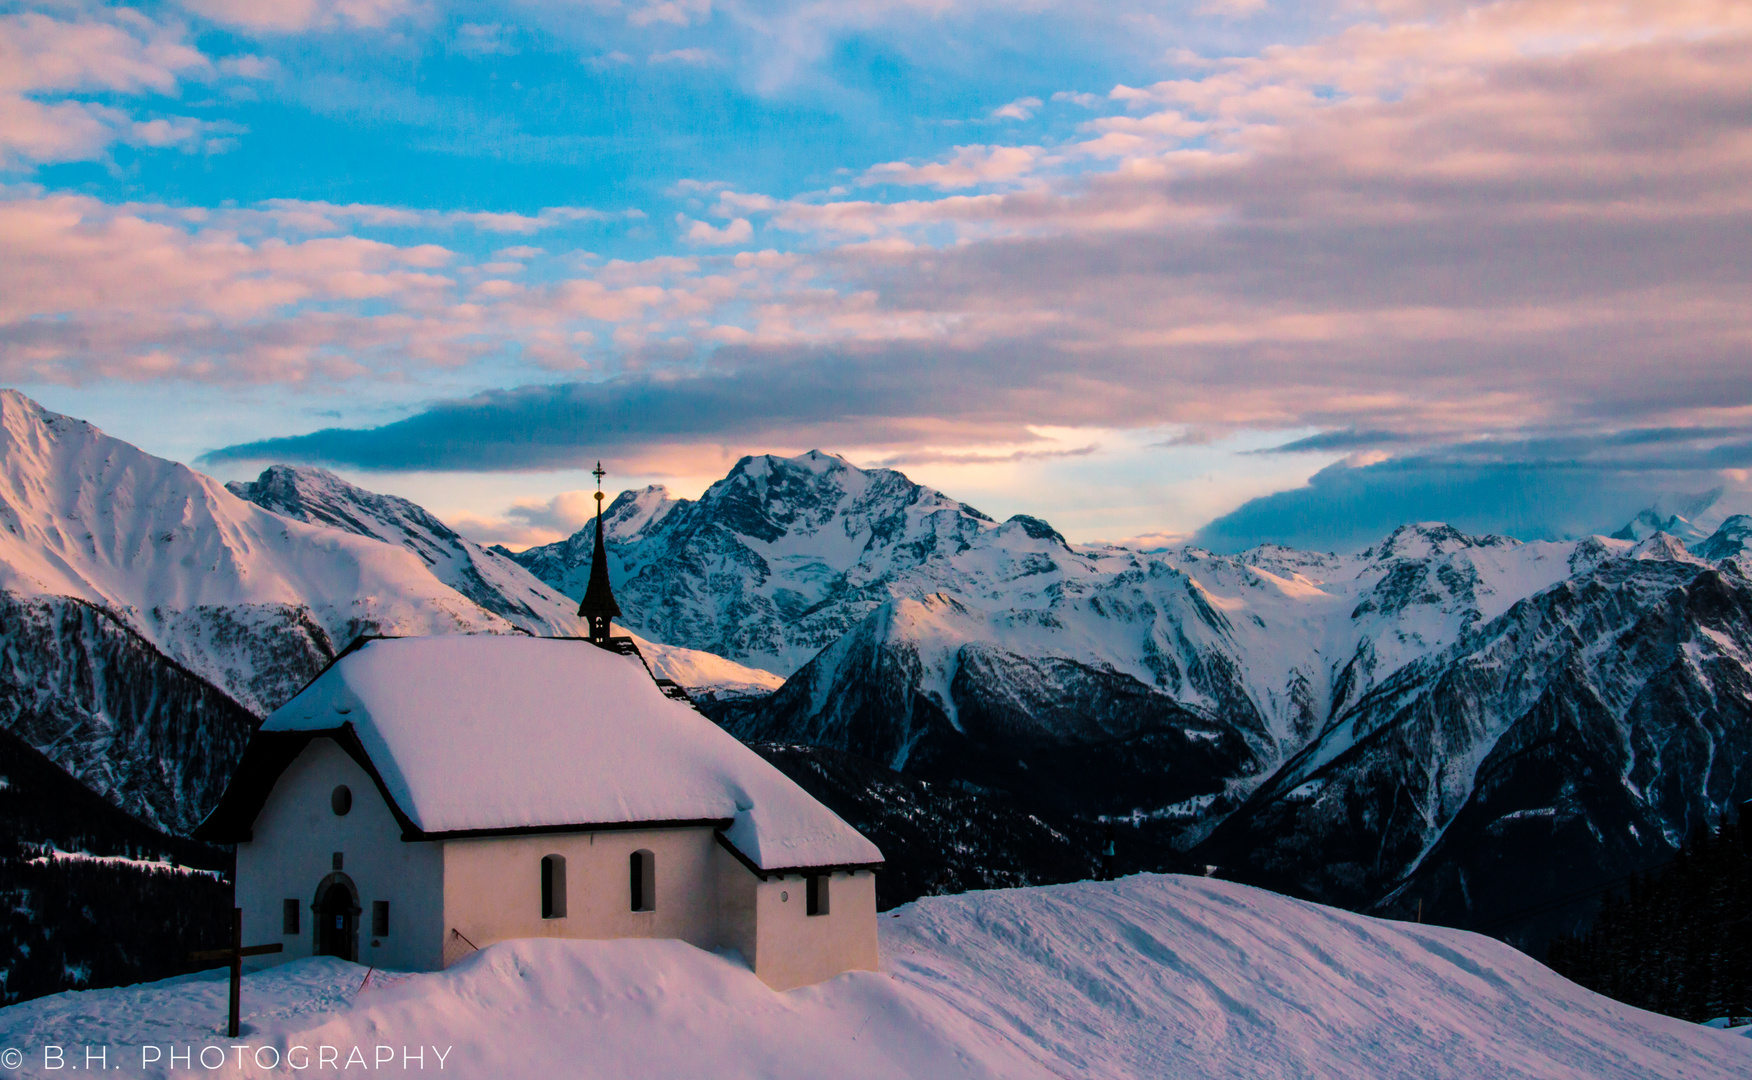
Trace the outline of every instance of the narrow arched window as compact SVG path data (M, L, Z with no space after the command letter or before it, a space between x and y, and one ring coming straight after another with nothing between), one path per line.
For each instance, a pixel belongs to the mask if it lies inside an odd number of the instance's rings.
M541 914L544 919L564 918L566 914L566 895L565 858L559 855L548 855L541 859Z
M630 888L631 910L636 912L655 911L655 861L653 853L647 849L633 852L630 858Z
M806 894L806 914L810 916L824 916L829 914L829 886L830 874L814 874L807 877Z

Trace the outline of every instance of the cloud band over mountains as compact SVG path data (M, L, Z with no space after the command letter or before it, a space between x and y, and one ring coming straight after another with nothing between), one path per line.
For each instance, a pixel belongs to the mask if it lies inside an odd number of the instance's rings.
M665 203L568 205L540 198L488 211L274 197L204 208L11 185L0 198L0 378L26 384L183 383L247 392L266 386L308 402L371 398L370 416L427 382L460 389L381 427L340 427L222 447L208 461L280 458L389 470L562 470L611 452L636 456L653 448L821 445L896 461L1031 462L1039 428L1086 429L1062 445L1095 446L1098 431L1313 432L1285 452L1393 455L1399 466L1357 458L1279 505L1338 506L1364 481L1382 506L1432 503L1462 463L1466 447L1525 442L1517 457L1472 460L1502 491L1562 472L1537 439L1611 440L1631 431L1739 431L1752 417L1752 8L1730 0L1395 2L1310 8L1306 20L1248 5L1221 16L1254 18L1234 55L1173 49L1186 31L1073 4L1036 4L1029 15L1097 37L1115 54L1158 32L1145 79L1089 86L1007 86L923 151L820 167L789 187L728 179L745 146L667 181ZM184 87L211 86L237 96L290 90L278 74L299 56L209 55L207 39L172 21L65 13L0 19L0 54L33 58L0 80L0 145L15 163L95 159L144 139ZM815 44L755 72L803 9L781 3L766 23L704 5L680 23L610 19L639 42L582 67L570 42L566 78L589 78L733 33L774 36L746 49L714 43L713 63L646 65L642 79L685 78L771 104L843 77L828 46L846 26L811 23ZM976 43L996 8L958 3L859 8L859 34ZM505 17L490 49L449 43L457 64L535 64L573 29ZM310 17L280 32L417 33L421 6L310 6ZM74 154L9 121L62 106L104 120ZM1532 500L1576 502L1587 483L1631 491L1667 466L1587 460L1576 483ZM421 134L453 155L525 153L548 135L500 129L475 152L462 129ZM1730 435L1687 467L1746 487ZM413 94L402 112L432 126L457 117ZM61 50L113 63L48 63ZM181 152L230 153L190 136Z

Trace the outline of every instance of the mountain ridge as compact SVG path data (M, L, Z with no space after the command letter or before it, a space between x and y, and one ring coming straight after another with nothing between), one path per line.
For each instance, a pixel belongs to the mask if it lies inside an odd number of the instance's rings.
M982 784L1063 813L1117 817L1230 872L1331 903L1407 913L1421 900L1434 916L1468 926L1520 910L1516 881L1599 883L1660 862L1686 830L1748 797L1749 720L1728 697L1697 693L1671 672L1678 641L1721 669L1716 684L1738 686L1752 652L1752 608L1739 603L1751 518L1731 517L1690 548L1671 535L1530 542L1467 534L1437 521L1408 524L1352 556L1263 546L1229 557L1186 546L1153 552L1067 543L1045 523L956 515L953 545L910 507L953 509L947 496L885 476L876 487L839 459L744 459L733 471L733 511L707 522L717 495L665 510L657 529L620 529L610 547L617 588L662 595L675 565L710 565L732 595L770 600L765 617L784 618L783 593L803 565L829 584L789 612L800 624L849 628L794 670L777 693L712 710L717 720L742 739L809 743L862 755L912 775ZM759 604L692 611L691 630L707 640L735 641L723 626ZM1643 793L1700 782L1704 770L1712 793L1678 808ZM1681 598L1701 588L1734 613L1708 626ZM1642 753L1642 776L1615 747L1635 738L1686 750ZM1574 907L1518 929L1535 937L1564 929ZM1513 832L1527 857L1507 860L1489 838ZM1654 666L1626 662L1620 654L1667 656ZM848 526L872 520L896 523L886 531ZM1525 672L1519 683L1496 678L1498 668ZM1672 733L1714 723L1707 738ZM1622 797L1608 777L1619 777L1638 793ZM1336 807L1327 821L1306 808Z
M14 390L0 390L0 655L0 722L97 792L157 827L186 832L213 803L254 724L298 690L352 640L362 634L505 633L577 634L575 603L532 578L521 567L462 538L413 503L361 490L322 470L270 469L254 482L227 487L181 464L154 457L80 420L52 412ZM646 642L653 673L725 698L772 689L778 680L725 660Z
M1141 850L1189 849L1202 860L1327 901L1385 911L1418 902L1455 923L1502 918L1525 881L1602 880L1657 861L1686 830L1752 795L1752 721L1736 694L1751 693L1752 617L1745 548L1752 517L1730 517L1691 548L1669 534L1527 543L1426 522L1402 526L1360 553L1339 555L1265 545L1230 557L1187 546L1146 553L1108 544L1074 544L1036 517L999 521L891 470L863 470L819 452L744 458L698 500L677 500L657 486L619 494L605 510L611 578L653 674L691 686L712 717L744 740L845 750L910 777L993 793L1065 821L1124 820ZM8 604L0 672L0 722L120 804L169 829L185 828L222 781L251 724L360 633L560 633L577 623L567 588L583 585L579 538L510 556L465 539L412 502L362 490L325 471L278 466L228 488L7 392L0 399L0 603ZM1546 865L1502 858L1505 835Z

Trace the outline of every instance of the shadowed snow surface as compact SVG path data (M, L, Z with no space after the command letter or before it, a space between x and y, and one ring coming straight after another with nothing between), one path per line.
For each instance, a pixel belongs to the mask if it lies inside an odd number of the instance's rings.
M470 1078L804 1078L1113 1077L1577 1078L1742 1077L1752 1074L1752 1039L1636 1010L1585 991L1498 942L1462 932L1368 919L1228 883L1174 876L1140 876L1118 881L929 898L881 918L883 969L783 994L768 991L738 960L667 941L524 941L497 945L438 974L374 975L369 989L357 991L365 969L329 959L297 961L246 978L246 1034L234 1041L222 1037L225 983L218 973L124 989L67 993L0 1010L0 1042L32 1053L21 1075L42 1077L40 1046L109 1044L113 1075L140 1075L138 1045L249 1046L242 1071L229 1064L206 1075L303 1075L249 1065L252 1048L332 1045L373 1057L377 1046L411 1047L448 1047L444 1074Z

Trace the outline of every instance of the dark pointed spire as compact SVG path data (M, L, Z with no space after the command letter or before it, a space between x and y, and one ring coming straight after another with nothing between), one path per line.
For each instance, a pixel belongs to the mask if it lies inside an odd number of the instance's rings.
M599 645L608 645L611 620L622 615L610 586L605 545L602 512L603 494L600 483L605 474L599 461L593 473L598 482L594 548L590 576L578 613L587 623L587 639Z

